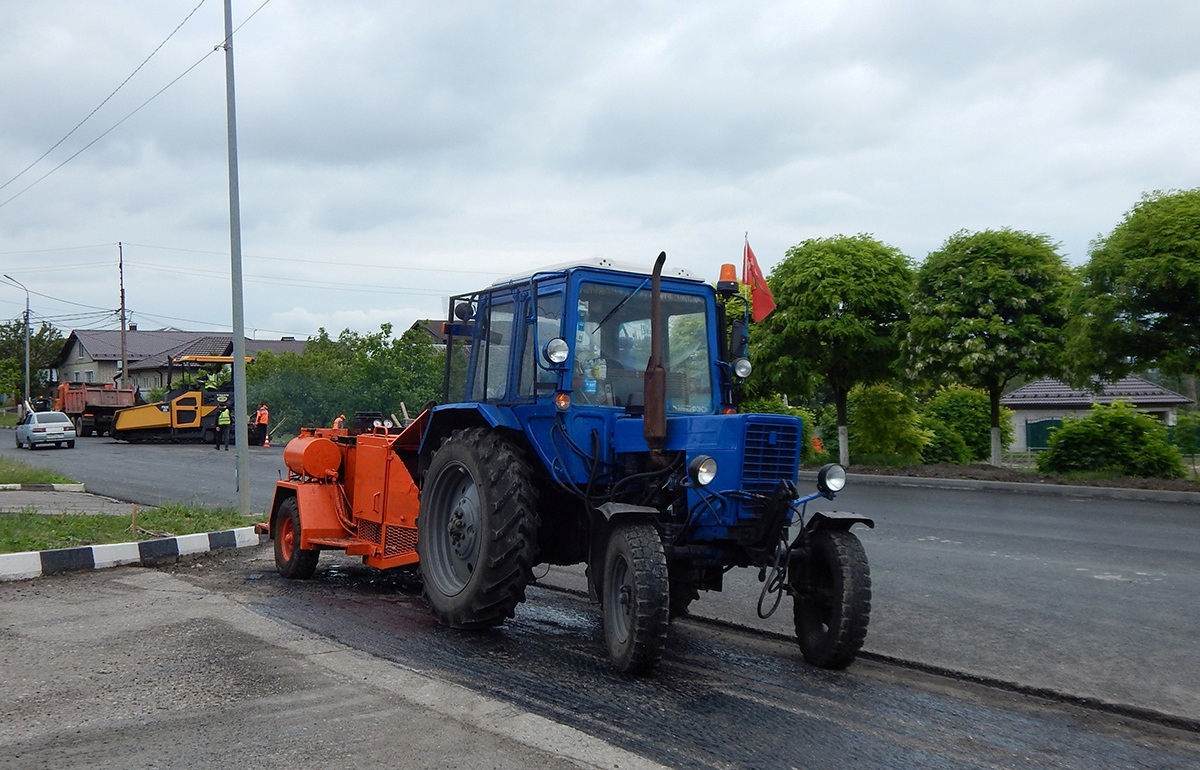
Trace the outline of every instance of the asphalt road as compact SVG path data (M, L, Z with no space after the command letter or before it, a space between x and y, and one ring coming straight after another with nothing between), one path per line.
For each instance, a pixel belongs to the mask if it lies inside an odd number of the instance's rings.
M533 586L515 618L492 632L468 633L437 626L424 606L417 581L405 573L380 574L347 557L326 553L312 581L287 581L276 575L269 546L208 555L159 569L123 568L0 584L0 654L5 661L5 697L0 704L0 768L320 767L491 768L801 768L1193 768L1200 765L1200 735L869 661L839 673L807 667L789 642L691 619L677 621L662 665L650 677L630 678L613 673L604 654L598 612L581 597Z
M875 517L877 529L856 528L872 564L874 603L865 650L874 655L1120 707L1127 706L1200 724L1200 667L1195 654L1200 622L1193 600L1200 590L1200 506L1058 496L856 485L852 474L849 487L834 503L822 503L813 509L853 510ZM144 504L178 500L230 505L236 500L233 452L214 452L211 447L126 445L95 438L80 440L75 450L20 451L21 459L51 466L88 484L88 490ZM723 593L704 594L693 606L695 614L790 637L792 612L786 605L765 621L754 612L760 590L755 571L734 570ZM273 483L282 471L282 448L250 448L252 504L265 511ZM579 569L553 569L542 582L581 590Z

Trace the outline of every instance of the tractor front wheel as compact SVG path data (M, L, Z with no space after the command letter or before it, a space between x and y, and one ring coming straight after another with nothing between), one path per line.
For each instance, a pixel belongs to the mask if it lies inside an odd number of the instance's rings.
M648 672L660 661L665 648L669 621L670 593L665 552L657 530L651 524L623 524L615 527L609 539L604 564L602 605L604 635L611 663L619 672L635 674Z
M438 621L453 628L476 629L493 627L514 615L516 606L525 600L525 588L532 579L539 521L536 509L536 491L531 481L532 470L521 449L492 431L477 428L454 431L433 456L421 494L417 547L426 600Z
M271 533L274 543L274 551L277 570L284 578L304 580L309 578L314 574L320 555L319 549L301 549L301 526L297 500L292 496L282 502L277 511Z
M810 535L805 561L794 565L800 574L790 576L795 590L794 617L796 635L805 660L813 665L829 669L843 669L852 663L863 644L868 626L871 601L871 580L865 552L858 538L852 532L821 530Z

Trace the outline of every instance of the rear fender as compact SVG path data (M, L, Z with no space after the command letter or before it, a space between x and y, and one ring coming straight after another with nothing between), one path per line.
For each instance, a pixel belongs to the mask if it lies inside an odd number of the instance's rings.
M810 533L823 530L834 531L847 531L856 524L863 524L870 528L875 528L874 520L868 517L849 512L830 511L832 512L814 512L805 525L805 531Z
M333 483L312 483L279 481L276 485L271 511L270 530L272 534L276 531L276 520L281 504L287 499L292 498L296 499L301 521L301 533L300 548L309 548L311 538L342 538L350 536L340 522L337 511L341 501L340 485Z

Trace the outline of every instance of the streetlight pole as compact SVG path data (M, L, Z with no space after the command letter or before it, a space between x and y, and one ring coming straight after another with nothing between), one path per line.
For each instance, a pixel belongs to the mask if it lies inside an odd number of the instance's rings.
M25 356L24 379L24 403L28 404L30 397L30 299L29 290L20 282L8 275L4 274L5 278L17 285L25 291L26 295L26 303L24 315L25 337Z

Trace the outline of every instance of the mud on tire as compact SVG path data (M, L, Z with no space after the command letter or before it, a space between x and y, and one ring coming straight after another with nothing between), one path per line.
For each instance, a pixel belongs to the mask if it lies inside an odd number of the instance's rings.
M532 469L520 448L495 433L481 428L455 430L434 454L421 491L417 549L426 600L438 621L454 628L475 629L491 627L514 615L516 606L525 600L525 588L532 579L539 522L536 506L537 494L531 481Z
M651 524L625 524L614 527L605 554L602 603L604 635L611 663L620 672L634 674L646 673L656 666L661 659L665 648L668 630L670 593L665 552L657 530Z

